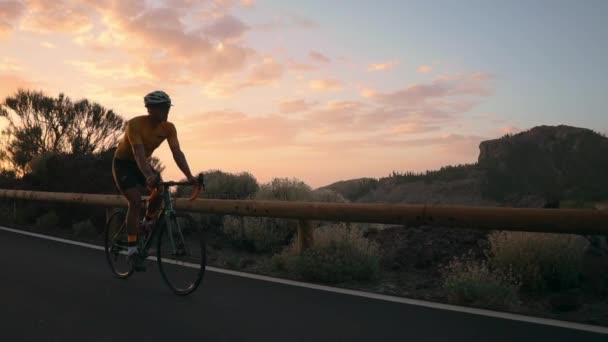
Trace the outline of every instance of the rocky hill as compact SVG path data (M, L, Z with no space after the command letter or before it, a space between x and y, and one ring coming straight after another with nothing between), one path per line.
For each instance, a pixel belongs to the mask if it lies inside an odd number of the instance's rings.
M474 164L444 167L439 170L418 174L411 173L397 174L376 180L369 178L338 182L324 187L335 191L354 202L420 203L489 206L541 207L557 201L573 201L578 202L606 200L608 196L608 138L589 129L560 125L558 126L537 126L527 131L480 143L478 162Z

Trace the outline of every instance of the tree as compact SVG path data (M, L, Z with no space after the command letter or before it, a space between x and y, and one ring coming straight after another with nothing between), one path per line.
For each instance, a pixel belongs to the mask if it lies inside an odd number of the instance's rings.
M55 153L79 153L88 154L104 151L116 145L124 125L124 121L120 116L98 104L85 99L74 102L68 97L61 93L57 98L50 97L39 91L35 91L19 89L15 95L7 97L0 107L0 116L7 119L8 125L2 132L2 146L0 157L4 167L9 166L22 175L28 171L29 162L37 155L50 152Z

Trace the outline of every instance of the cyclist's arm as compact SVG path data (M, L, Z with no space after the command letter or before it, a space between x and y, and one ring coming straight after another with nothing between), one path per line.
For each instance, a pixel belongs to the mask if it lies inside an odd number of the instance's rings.
M188 179L192 179L193 177L191 173L190 169L185 156L180 147L175 126L171 125L171 129L167 141L171 150L174 159L177 165L184 174Z
M142 139L141 133L137 128L131 125L127 125L126 134L127 134L133 150L135 160L139 168L146 178L156 175L153 169L149 163L145 155L145 150Z
M139 168L147 179L155 175L156 174L154 170L145 155L145 149L143 144L133 144L133 150L136 162Z

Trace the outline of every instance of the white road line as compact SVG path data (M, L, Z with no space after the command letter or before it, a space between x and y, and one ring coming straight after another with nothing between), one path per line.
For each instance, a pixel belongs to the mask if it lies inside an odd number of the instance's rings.
M330 292L385 301L451 311L491 317L510 320L558 327L603 334L608 334L608 327L597 326L585 324L522 315L453 305L379 294L333 287L265 276L207 266L205 270L213 272L264 281ZM0 226L0 230L54 241L103 251L105 247L96 245L69 240ZM192 267L198 265L192 264L182 264L180 265ZM147 259L155 260L154 256ZM168 260L169 264L175 262Z

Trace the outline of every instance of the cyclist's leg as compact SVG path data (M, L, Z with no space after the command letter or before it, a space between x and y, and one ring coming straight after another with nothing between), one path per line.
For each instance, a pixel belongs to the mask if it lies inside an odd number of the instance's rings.
M142 192L141 188L145 183L145 179L139 170L135 162L131 161L117 160L113 160L113 175L117 186L128 202L127 221L126 223L130 242L135 242L139 227L139 211L141 207L141 198Z
M123 195L127 198L128 204L127 216L127 220L126 224L129 235L137 235L139 232L139 219L141 204L141 193L138 187L133 187L123 191Z

